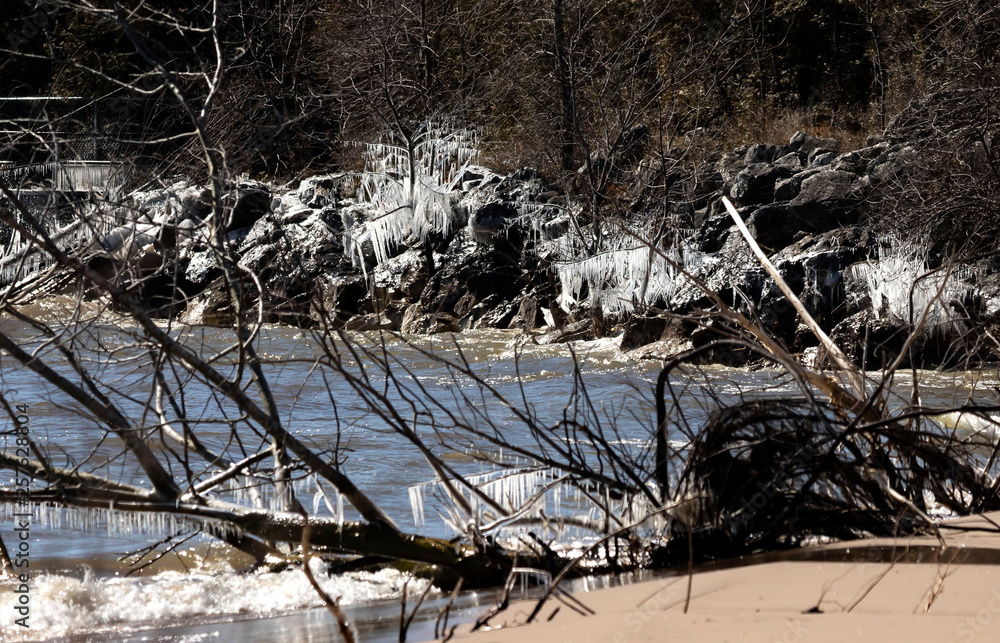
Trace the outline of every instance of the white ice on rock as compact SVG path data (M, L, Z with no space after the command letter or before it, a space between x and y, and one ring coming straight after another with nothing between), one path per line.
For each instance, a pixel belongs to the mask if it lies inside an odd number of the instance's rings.
M362 244L372 242L377 265L392 257L395 249L407 242L425 239L431 232L439 232L446 236L454 229L464 224L468 215L466 209L458 206L462 178L478 159L478 136L475 130L444 123L427 123L415 136L411 147L397 140L366 145L365 167L358 191L358 202L370 209L371 215L358 230L345 225L345 251L357 261L363 264Z
M686 281L678 266L690 273L697 274L704 264L704 255L683 241L670 248L656 248L640 242L634 237L620 234L604 239L598 252L592 252L576 237L566 236L556 241L556 269L562 290L558 300L562 308L568 312L579 302L585 285L589 304L611 314L630 313L638 306L654 305L660 299L667 303Z

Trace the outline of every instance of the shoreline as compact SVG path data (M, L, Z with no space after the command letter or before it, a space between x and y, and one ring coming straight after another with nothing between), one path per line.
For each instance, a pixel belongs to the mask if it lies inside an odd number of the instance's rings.
M853 640L990 641L1000 610L1000 512L945 521L938 529L949 548L932 562L906 562L906 552L942 546L934 535L897 540L869 539L810 547L794 551L844 555L852 550L861 559L847 562L804 560L772 561L693 573L690 600L686 611L688 575L682 575L572 595L572 600L553 598L542 609L535 623L523 625L536 601L517 602L490 621L491 629L470 634L468 625L457 628L453 641L530 643L563 640L621 643L636 641L838 641Z

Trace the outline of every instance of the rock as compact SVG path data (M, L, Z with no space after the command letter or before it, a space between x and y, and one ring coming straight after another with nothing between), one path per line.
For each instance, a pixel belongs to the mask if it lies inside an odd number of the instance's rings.
M717 328L715 320L711 320L706 324L699 325L690 335L690 339L693 349L705 347L704 351L690 363L713 364L732 367L742 367L749 363L754 354L743 347L719 341L731 336L730 332Z
M744 156L744 161L748 166L757 163L772 163L777 159L786 155L790 152L789 147L769 144L751 144Z
M806 235L770 258L782 276L817 321L828 331L845 316L855 311L845 306L845 276L849 266L868 253L867 238L858 227L841 228L824 233ZM790 346L794 345L799 333L797 315L775 284L769 284L761 298L760 315L765 325ZM811 332L806 331L807 341L812 342ZM805 346L793 346L797 350Z
M190 282L194 284L205 284L216 279L222 275L222 270L218 262L215 251L205 250L207 251L198 252L191 255L184 273L185 278Z
M803 155L796 152L791 152L784 155L774 161L774 165L787 168L794 171L798 171L804 169L805 165L803 162Z
M235 315L226 292L219 287L207 291L190 302L178 321L191 325L200 325L220 327L232 327L235 322Z
M335 206L337 201L339 184L344 174L331 174L309 177L302 180L296 192L296 196L299 202L310 208L318 209L330 206Z
M269 190L261 184L243 184L222 196L222 203L223 211L226 215L222 225L226 232L234 229L253 226L255 222L270 211L271 201L271 195Z
M288 193L272 199L271 204L272 219L283 224L301 223L313 214L314 210L300 201L294 193Z
M788 149L793 152L797 152L802 154L809 158L813 156L817 151L822 152L832 152L836 150L837 146L837 141L832 138L822 138L816 137L801 131L797 131L789 140Z
M836 157L836 155L832 152L824 152L820 153L816 153L810 156L808 166L811 168L821 168L832 165Z
M371 273L374 286L384 292L386 301L404 301L415 302L426 287L428 280L427 266L423 251L413 248L387 260L375 268ZM438 255L434 257L436 263L440 261L442 255Z
M840 155L835 158L831 164L831 169L848 172L857 175L862 174L866 168L867 163L863 161L862 157L856 152L850 152Z
M870 162L867 169L868 175L873 186L881 184L891 183L914 173L919 166L920 155L914 147L910 146L891 147Z
M508 329L514 317L520 308L517 302L495 295L488 295L481 300L474 303L457 323L462 330L485 328Z
M715 169L726 183L732 182L738 174L747 167L746 158L750 145L743 145L723 155L715 165Z
M838 170L823 170L803 180L799 192L790 204L799 216L809 221L811 230L818 232L826 231L843 224L855 222L857 215L856 207L864 200L857 183L858 179L854 174Z
M494 189L494 195L498 200L510 202L527 201L536 201L539 195L549 190L537 171L531 168L521 168L500 181Z
M274 265L275 260L281 255L281 248L278 243L266 243L252 246L249 250L243 253L238 263L239 266L254 274L263 274L266 267Z
M798 195L802 182L807 178L817 173L822 170L816 169L808 169L797 173L786 179L778 181L775 185L774 192L774 201L790 201Z
M367 282L362 275L335 275L328 274L320 276L315 282L309 304L309 317L321 326L328 324L336 328L356 315L374 313L373 308L364 309L368 288ZM400 324L393 306L386 306L383 314L398 328Z
M859 312L840 322L833 330L831 337L855 364L868 370L877 370L889 366L900 353L910 332L905 325L892 321L886 316L878 317L873 310L867 309ZM901 367L909 367L909 359Z
M499 235L503 234L517 217L518 213L514 205L508 202L492 201L480 207L473 213L468 222L468 229L477 243L488 243Z
M776 251L791 243L797 234L810 227L810 222L798 215L788 202L767 204L758 208L746 219L747 226L752 235L763 248L772 252Z
M549 330L537 338L537 343L541 345L548 345L580 340L590 340L595 338L592 319L585 319L565 325L563 328Z
M509 325L510 328L516 328L527 332L531 331L545 323L542 313L535 296L531 295L527 295L522 298L518 308L518 312L514 316Z
M654 317L636 315L630 318L626 324L619 347L621 351L629 351L660 340L663 336L668 326L668 321L665 317L652 316Z
M505 300L512 300L519 296L527 284L524 280L519 262L519 253L508 245L478 245L466 230L460 230L439 258L435 258L439 266L420 296L420 301L427 310L452 314L456 313L455 306L468 293L472 298L465 300L465 307L470 308L490 295L498 295Z
M764 270L739 232L734 231L727 235L721 248L715 253L702 258L703 266L697 275L705 286L731 305L735 303L739 309L743 305L742 295L737 295L736 289L755 302L759 300L761 291L766 279ZM668 309L672 312L680 314L712 307L714 303L701 288L685 279L668 303ZM744 217L748 213L740 212Z
M427 313L420 304L413 304L406 308L400 327L401 332L409 334L435 334L447 332L458 332L455 317L447 313Z
M626 355L631 359L653 360L662 361L668 361L683 353L692 349L693 345L690 339L686 338L669 338L655 341L651 343L627 351Z
M160 231L160 226L156 224L146 224L136 223L115 228L98 242L102 250L116 257L121 258L137 254L143 248L155 242Z
M717 202L720 206L721 212L714 214L710 214L708 219L697 232L696 243L701 251L707 253L715 253L721 249L735 224L730 216L721 205L721 199Z
M391 331L397 329L392 320L384 313L379 314L373 313L368 314L361 314L351 317L344 326L344 330L361 332L368 331Z
M759 163L749 166L737 174L733 181L729 191L730 197L736 206L743 206L767 203L773 201L776 182L791 176L794 172L786 167Z

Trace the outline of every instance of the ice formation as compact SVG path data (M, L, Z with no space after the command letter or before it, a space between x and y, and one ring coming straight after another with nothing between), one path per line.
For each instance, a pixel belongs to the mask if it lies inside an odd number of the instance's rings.
M511 513L506 517L495 516L488 505L466 487L463 494L476 513L475 519L479 529L504 536L509 536L537 529L539 523L550 531L549 535L560 538L589 538L605 529L608 525L623 526L655 513L653 503L643 494L612 499L606 492L595 487L584 489L580 484L571 482L563 472L548 468L523 467L515 469L502 469L463 478L469 484ZM426 523L425 495L430 494L441 500L446 498L441 481L433 481L409 487L409 495L414 524L422 528ZM438 503L439 512L444 523L456 533L464 533L467 525L451 502ZM643 525L642 532L655 533L664 527L662 519L655 517ZM462 490L463 486L457 481L452 481L452 487Z
M632 236L619 234L603 242L601 251L592 252L577 238L568 235L558 240L556 269L562 289L558 302L567 313L579 301L586 285L589 304L611 314L630 313L638 306L654 305L658 300L667 303L683 284L685 280L678 267L690 273L698 273L704 262L703 254L683 241L670 248L657 248L640 242Z
M362 263L361 247L367 240L372 243L377 263L382 263L392 256L393 250L408 240L425 239L432 231L448 235L452 229L465 223L465 211L456 206L464 172L479 160L478 137L475 130L444 123L426 123L408 145L397 140L367 145L365 165L358 192L358 202L367 205L375 214L363 224L360 232L348 229L345 233L345 250Z
M897 239L886 238L879 245L877 259L853 265L851 269L855 277L865 280L876 318L883 314L887 314L896 321L917 323L926 312L926 329L932 332L938 331L943 332L962 323L949 307L948 302L960 299L971 289L968 283L970 272L967 267L957 267L949 276L944 269L932 272L928 270L926 246L902 242Z

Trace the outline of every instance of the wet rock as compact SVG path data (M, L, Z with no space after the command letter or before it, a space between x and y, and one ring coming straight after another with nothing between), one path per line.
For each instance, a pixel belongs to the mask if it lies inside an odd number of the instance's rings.
M426 286L428 281L427 266L423 251L416 249L411 249L382 263L372 271L373 284L384 292L385 301L416 301ZM437 255L435 261L440 262L441 255Z
M401 332L409 334L435 334L449 332L458 332L459 328L453 315L441 312L429 313L419 304L413 304L406 308L400 327Z
M356 315L374 313L371 307L366 308L368 289L367 281L360 275L322 275L314 282L309 304L309 317L321 326L329 325L337 328ZM388 305L382 313L393 322L396 329L400 325L393 308Z
M746 366L754 355L744 347L723 341L732 334L716 327L716 323L713 319L706 324L700 325L689 335L693 349L703 348L703 352L694 359L692 363L713 364L732 367L739 367Z
M361 332L368 331L395 331L397 327L393 322L385 313L370 313L356 315L350 318L344 325L344 330Z
M466 229L456 235L440 258L438 268L420 296L420 300L428 311L454 314L456 304L467 294L471 296L471 302L467 297L466 304L468 308L490 295L497 295L506 300L511 300L520 295L525 285L516 250L508 246L480 245L475 242Z
M833 330L831 338L848 356L855 364L868 370L885 368L893 363L903 349L911 330L905 325L891 320L886 316L879 317L873 310L868 309L859 312L840 322ZM904 368L909 367L909 359L905 358Z
M529 332L542 325L544 325L545 321L537 299L534 295L527 295L522 298L517 311L509 325L510 328L517 328Z
M549 330L537 338L537 343L541 345L548 345L580 340L593 340L595 336L593 325L593 321L589 319L584 319L566 325L562 328Z
M220 327L232 327L235 323L235 314L227 293L221 287L221 283L192 300L181 315L179 321L191 325L200 325Z
M519 310L519 304L514 300L505 299L497 295L488 295L481 300L475 301L458 322L459 328L463 330L485 328L506 329L510 327L513 319Z
M675 338L671 338L663 339L638 347L626 352L627 356L632 359L668 361L685 352L690 351L693 347L691 340L687 338Z
M770 258L783 278L822 327L829 331L845 316L854 312L845 305L845 275L849 266L867 254L866 238L859 228L854 227L818 234L808 234ZM775 284L768 284L761 299L760 316L765 325L796 351L802 348L797 315ZM805 335L810 343L814 340L808 330Z
M626 324L620 343L620 350L629 351L660 340L663 336L668 326L668 321L665 317L649 316L637 316L630 318Z

